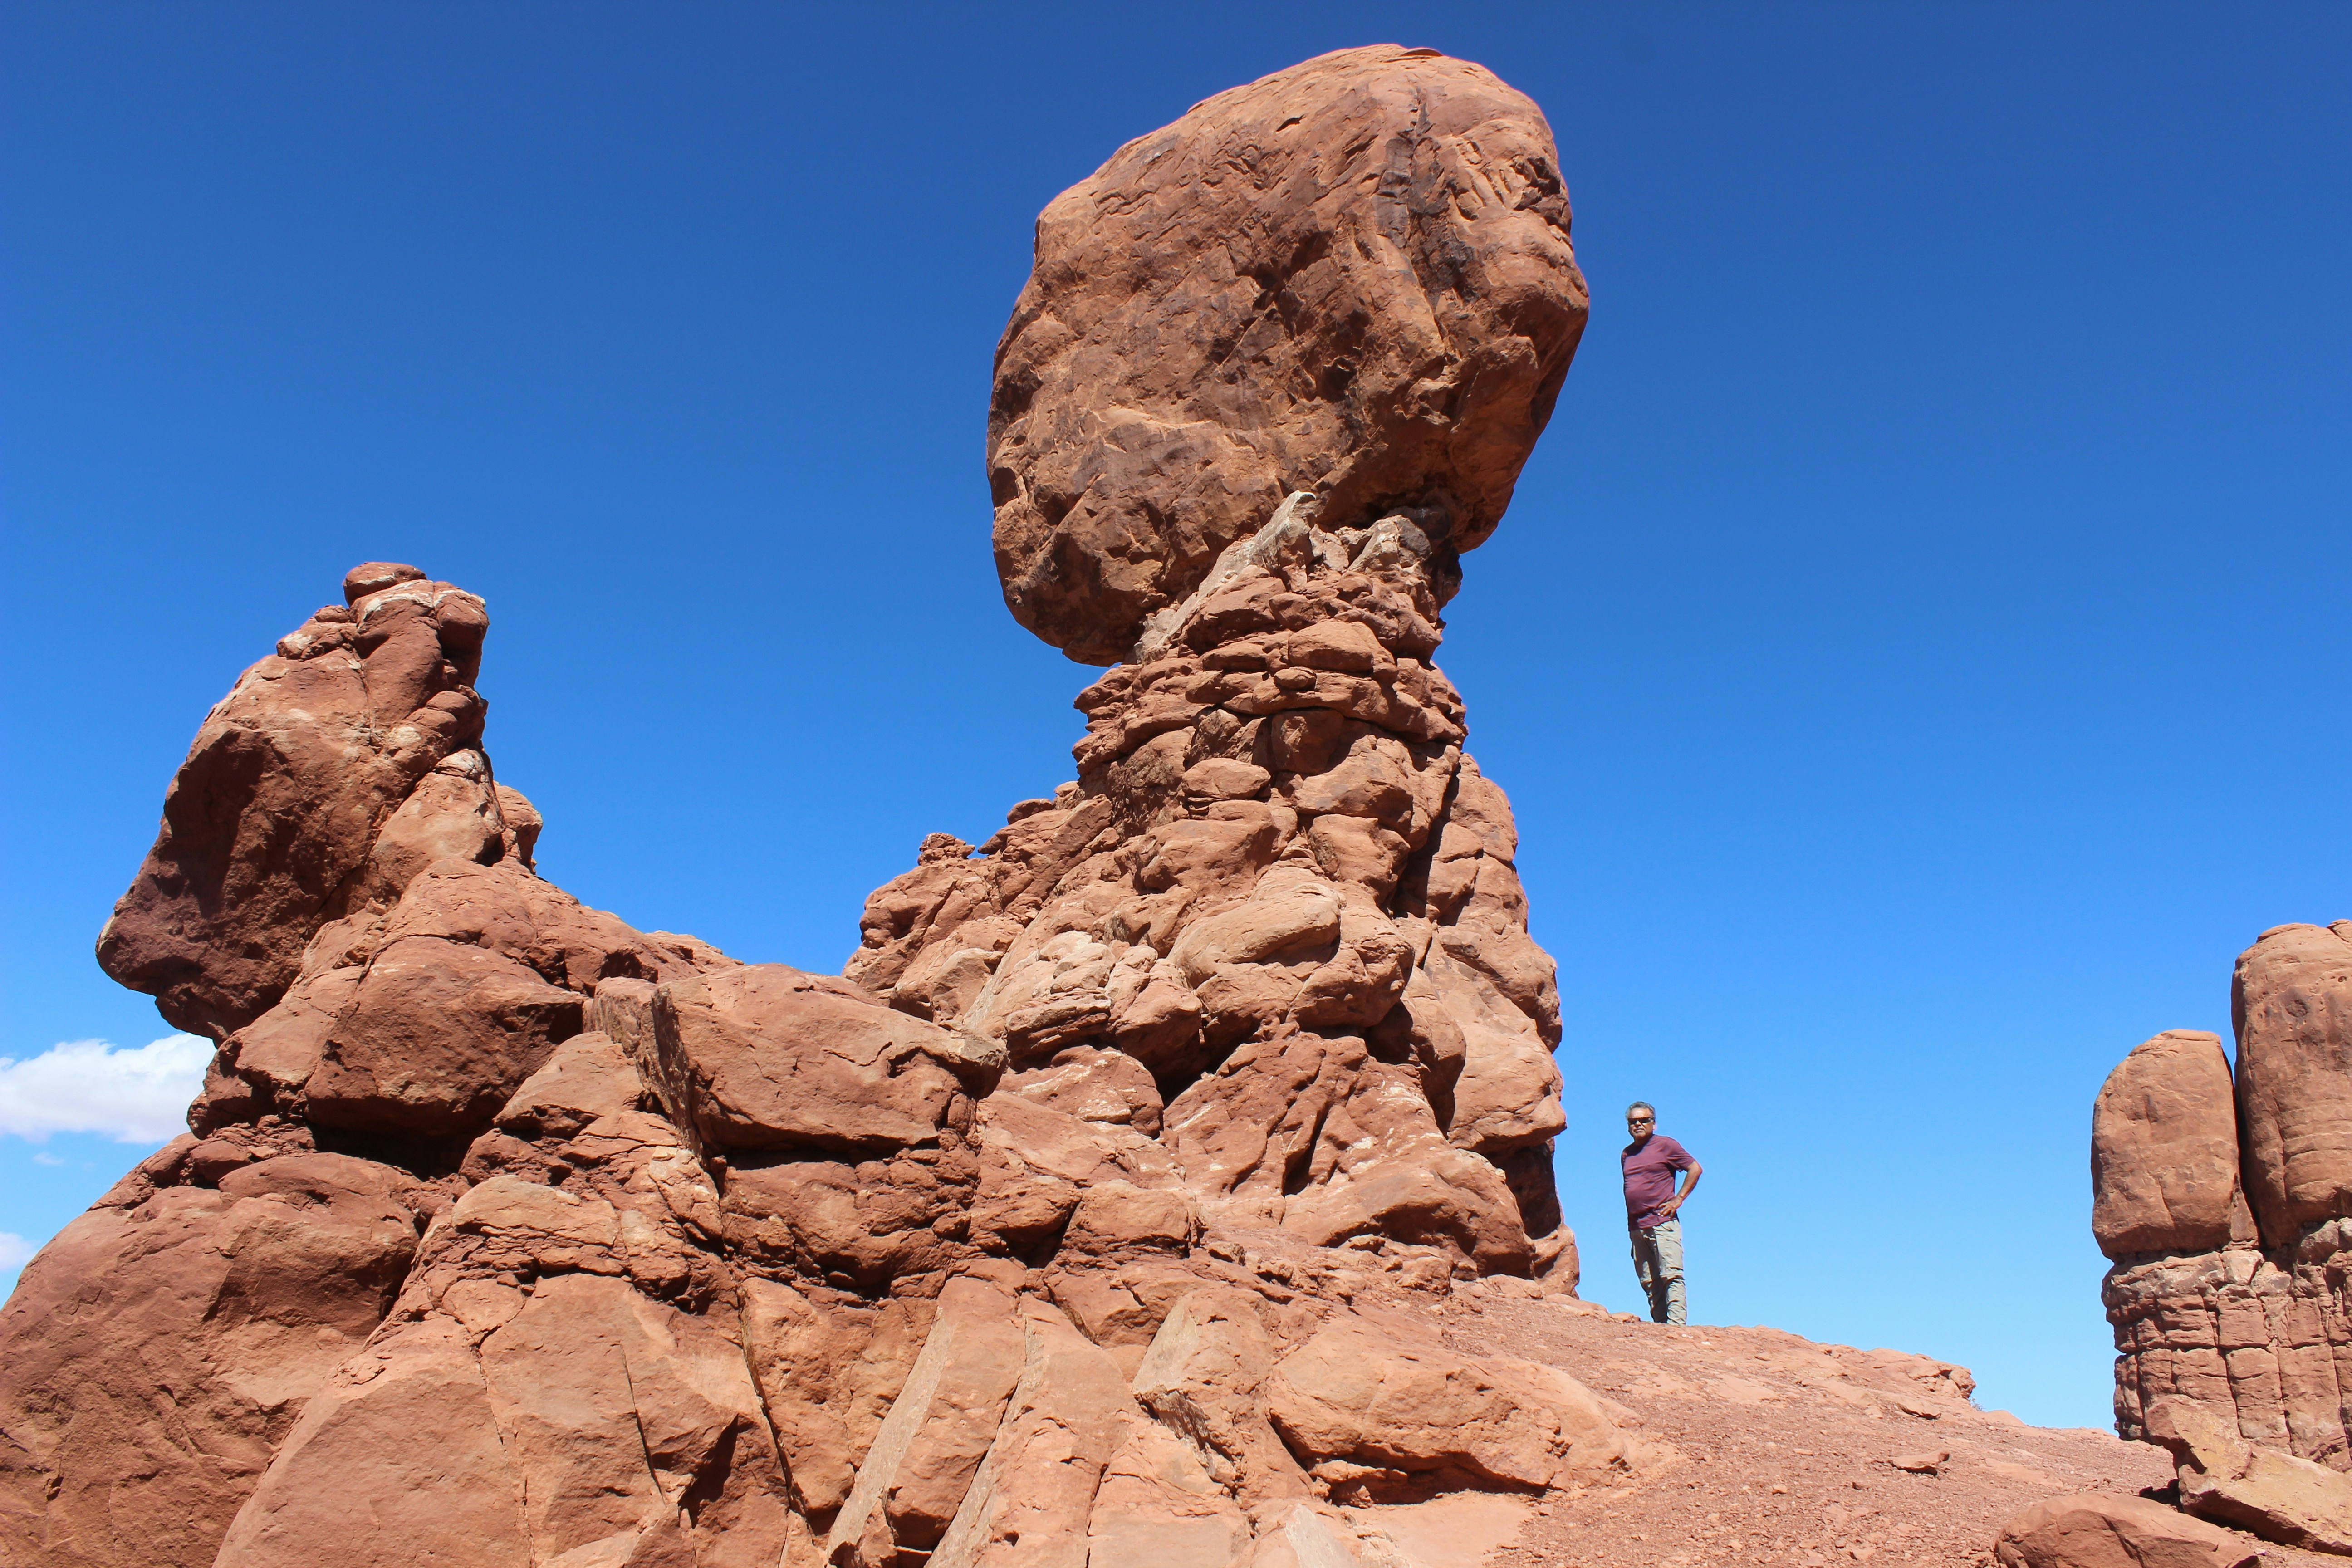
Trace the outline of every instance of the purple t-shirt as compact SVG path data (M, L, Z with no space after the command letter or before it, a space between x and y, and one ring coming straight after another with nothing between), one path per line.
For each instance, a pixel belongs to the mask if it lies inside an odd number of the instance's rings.
M1675 1139L1655 1132L1639 1145L1629 1144L1622 1152L1625 1200L1630 1221L1642 1228L1651 1228L1659 1222L1658 1207L1674 1195L1676 1172L1688 1170L1697 1163Z

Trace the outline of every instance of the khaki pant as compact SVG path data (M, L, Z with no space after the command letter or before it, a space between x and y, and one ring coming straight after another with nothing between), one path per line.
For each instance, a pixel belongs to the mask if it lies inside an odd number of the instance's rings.
M1629 1232L1636 1274L1649 1301L1652 1321L1680 1326L1685 1323L1685 1309L1682 1239L1678 1219L1667 1219L1646 1230L1629 1223Z

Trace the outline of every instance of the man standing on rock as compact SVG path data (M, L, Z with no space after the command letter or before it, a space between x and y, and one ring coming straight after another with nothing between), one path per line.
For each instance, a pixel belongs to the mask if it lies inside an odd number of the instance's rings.
M1631 1143L1621 1152L1624 1190L1634 1267L1650 1305L1652 1321L1679 1326L1685 1322L1683 1253L1678 1211L1699 1182L1703 1168L1677 1141L1654 1131L1655 1111L1647 1102L1636 1101L1627 1108L1626 1117ZM1675 1190L1675 1172L1685 1173L1679 1193Z

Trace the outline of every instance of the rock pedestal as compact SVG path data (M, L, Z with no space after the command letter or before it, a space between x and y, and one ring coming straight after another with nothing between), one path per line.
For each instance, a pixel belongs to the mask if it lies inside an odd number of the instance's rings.
M2342 1470L2352 1468L2352 1320L2343 1283L2352 1250L2352 921L2285 926L2268 931L2238 960L2231 999L2239 1045L2235 1081L2213 1036L2171 1032L2143 1044L2114 1072L2099 1097L2094 1125L2095 1231L2113 1264L2103 1294L2116 1339L2116 1426L2124 1436L2147 1436L2147 1410L2171 1396L2221 1413L2242 1438Z
M862 946L845 972L898 1009L1005 1043L1008 1092L1127 1138L1148 1137L1210 1223L1276 1227L1313 1246L1372 1246L1437 1269L1553 1277L1572 1258L1551 1183L1549 1141L1564 1126L1550 1050L1559 1036L1552 964L1528 937L1508 802L1465 754L1463 703L1430 659L1438 637L1426 536L1402 516L1337 532L1313 526L1303 494L1224 557L1137 664L1118 668L1076 699L1088 721L1075 784L1014 808L1005 827L977 850L937 852L868 900Z

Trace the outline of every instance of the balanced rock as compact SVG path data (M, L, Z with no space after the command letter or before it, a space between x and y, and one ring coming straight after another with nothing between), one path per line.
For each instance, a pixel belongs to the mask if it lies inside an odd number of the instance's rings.
M2147 1252L2217 1250L2230 1240L2231 1206L2238 1194L2237 1142L2230 1065L2216 1037L2203 1031L2165 1031L2137 1047L2107 1079L2095 1105L2092 1152L2095 1235L2111 1257Z
M2269 931L2237 962L2231 1011L2240 1039L2239 1100L2247 1144L2248 1192L2267 1246L2284 1246L2315 1226L2352 1215L2352 920L2326 927L2295 923Z
M1076 780L1016 805L982 845L936 833L868 903L845 976L752 964L582 906L535 871L539 815L491 772L476 689L483 605L412 567L370 563L213 710L172 790L163 832L100 943L103 963L220 1043L184 1137L148 1161L30 1263L0 1321L0 1559L60 1568L404 1568L423 1563L993 1568L1036 1563L1370 1568L1417 1560L1381 1522L1464 1500L1490 1522L1547 1490L1639 1481L1664 1463L1565 1372L1452 1350L1420 1321L1458 1283L1501 1278L1528 1298L1573 1296L1577 1258L1550 1173L1561 1113L1554 966L1530 937L1508 802L1465 752L1465 709L1433 659L1458 553L1491 531L1565 370L1584 310L1549 138L1532 107L1475 66L1389 47L1334 55L1223 98L1118 156L1089 190L1133 190L1126 217L1076 192L1050 211L997 387L1008 591L1031 624L1088 657L1140 653L1081 692Z
M1549 129L1535 105L1480 67L1426 50L1381 46L1337 51L1208 99L1174 124L1132 141L1048 206L1037 223L1035 265L999 345L988 436L997 560L1008 605L1022 624L1083 663L1123 658L1151 615L1191 593L1224 549L1254 533L1288 493L1312 491L1320 525L1336 531L1405 512L1450 556L1490 536L1557 396L1587 316L1587 293L1570 243L1570 207Z

